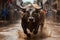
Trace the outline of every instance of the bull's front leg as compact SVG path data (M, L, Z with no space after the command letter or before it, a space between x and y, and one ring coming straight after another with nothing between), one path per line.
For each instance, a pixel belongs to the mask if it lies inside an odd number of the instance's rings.
M25 34L29 37L31 36L27 31L27 27L25 26L23 26L23 30Z
M33 33L35 34L39 33L38 32L39 25L35 25L35 27Z

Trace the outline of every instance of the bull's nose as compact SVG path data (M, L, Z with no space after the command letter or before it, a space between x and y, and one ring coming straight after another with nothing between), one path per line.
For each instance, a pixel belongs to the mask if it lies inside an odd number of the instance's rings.
M33 17L29 17L29 20L32 21L33 21L34 18Z
M29 17L28 20L28 22L32 21L30 22L35 22L35 21L34 17Z
M28 19L28 22L35 22L35 20L33 19Z
M33 21L33 19L29 19L29 21Z
M29 19L30 22L35 22L35 19Z

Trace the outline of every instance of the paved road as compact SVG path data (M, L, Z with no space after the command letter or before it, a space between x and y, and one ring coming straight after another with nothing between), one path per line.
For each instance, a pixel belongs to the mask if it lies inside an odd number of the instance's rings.
M1 27L0 30L0 40L60 40L60 26L58 25L56 25L57 23L56 24L54 23L51 21L45 21L44 29L42 33L42 35L40 31L39 31L37 35L33 35L32 33L32 37L27 39L25 38L27 38L25 34L23 32L21 25L21 21L19 19L19 23L12 24L8 26L4 27ZM41 34L44 38L40 38Z

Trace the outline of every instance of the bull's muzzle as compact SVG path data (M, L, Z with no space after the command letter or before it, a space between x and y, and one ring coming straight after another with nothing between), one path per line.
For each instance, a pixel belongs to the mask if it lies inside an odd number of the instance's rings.
M28 20L28 22L35 22L35 18L33 17L29 17Z

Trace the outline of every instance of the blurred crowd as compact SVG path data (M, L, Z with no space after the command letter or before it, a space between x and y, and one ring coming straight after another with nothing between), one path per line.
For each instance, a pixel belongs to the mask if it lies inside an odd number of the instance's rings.
M13 0L1 0L1 4L0 7L1 5L0 12L0 20L7 20L8 21L13 20L11 21L16 20L17 20L18 16L18 12L17 9L18 11L16 4L11 1Z
M19 15L19 11L21 8L20 7L22 6L19 6L23 4L24 3L20 0L19 1L18 0L12 0L14 1L10 0L0 0L0 4L1 2L0 7L0 20L15 20L19 19L20 13ZM57 5L55 5L55 7L51 8L53 7L50 7L48 2L46 2L44 6L44 10L46 14L46 18L49 20L53 19L52 20L54 21L55 19L55 22L57 18L57 20L60 19L59 17L60 15L60 10L57 10L57 6L56 8ZM17 2L18 1L18 2L19 3L15 3ZM53 5L53 6L54 6L54 5Z

